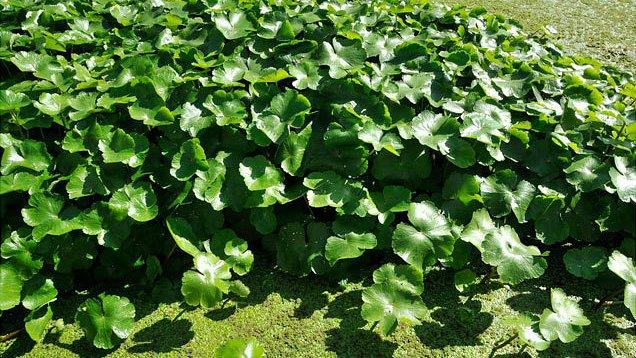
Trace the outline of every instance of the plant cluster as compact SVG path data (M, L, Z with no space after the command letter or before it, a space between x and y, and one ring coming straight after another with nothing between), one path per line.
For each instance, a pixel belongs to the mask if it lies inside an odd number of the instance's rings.
M488 275L510 285L533 279L548 271L546 255L561 255L568 273L585 279L610 278L607 267L627 282L623 303L636 315L636 269L633 264L636 190L636 89L633 76L586 58L565 55L547 33L529 36L514 22L479 9L449 8L425 1L212 1L154 0L141 2L105 0L35 1L4 0L0 22L0 74L1 220L0 309L3 315L23 309L26 331L35 340L41 340L53 315L50 303L60 295L84 289L93 282L144 285L159 295L176 287L189 305L212 308L228 297L245 297L250 291L239 279L250 271L256 253L273 257L279 269L298 275L346 276L362 266L375 268L371 285L362 291L361 316L389 335L399 323L418 324L426 315L424 280L433 268L453 270L457 289L466 292L478 283L485 263L494 269ZM538 349L546 349L552 340L573 341L590 322L579 305L558 288L552 288L552 306L538 318L517 319L518 338ZM111 348L129 334L136 311L127 298L103 293L79 306L76 320L96 347Z

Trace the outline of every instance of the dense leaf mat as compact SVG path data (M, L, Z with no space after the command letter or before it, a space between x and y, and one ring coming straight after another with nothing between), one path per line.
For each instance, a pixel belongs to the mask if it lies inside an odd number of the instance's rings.
M55 314L49 305L56 297L101 284L123 283L148 287L155 296L170 295L177 286L187 304L211 309L228 297L249 297L249 287L238 279L250 271L255 253L274 257L279 269L301 276L318 274L339 280L375 269L360 297L361 316L385 335L402 323L419 325L429 313L424 282L432 270L450 270L457 291L472 292L492 278L509 285L535 279L549 270L546 255L562 255L564 274L624 287L624 305L636 316L636 269L633 262L636 189L636 87L632 76L587 58L568 56L550 40L549 28L540 36L527 36L517 24L479 9L449 8L426 2L215 2L153 1L146 2L80 1L61 3L7 1L0 22L0 58L3 80L0 86L1 218L3 222L0 309L5 314L24 317L26 332L35 340L42 340ZM538 350L547 349L552 341L571 342L591 323L578 303L555 286L543 314L511 317L514 336ZM110 349L129 335L136 312L128 298L104 293L79 304L75 318L95 347Z

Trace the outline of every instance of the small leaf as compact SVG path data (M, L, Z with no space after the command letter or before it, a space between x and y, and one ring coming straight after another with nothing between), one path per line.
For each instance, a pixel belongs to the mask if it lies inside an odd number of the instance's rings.
M563 260L568 271L575 276L591 280L595 279L599 273L605 271L607 259L604 249L600 247L591 246L580 249L571 249L566 252L563 257Z
M217 348L214 355L215 358L261 358L265 357L264 349L262 347L254 338L245 339L239 338L234 338Z
M193 138L182 143L179 152L174 155L172 159L172 167L170 170L171 175L181 181L185 181L189 179L198 171L205 171L209 169L209 167L204 150L201 146L198 138Z
M157 199L150 184L146 182L138 182L133 184L128 184L114 193L109 201L109 205L115 210L119 212L125 213L136 221L145 222L154 219L158 214Z
M553 310L545 309L541 316L539 325L541 334L548 340L554 340L558 338L561 342L568 343L573 341L583 333L583 326L589 325L590 321L586 318L582 310L575 301L567 297L565 293L559 288L553 288L551 291L551 301Z
M133 326L135 314L135 307L126 297L122 297L111 295L100 294L98 298L91 298L85 301L79 308L75 316L75 320L85 333L86 337L95 347L105 349L110 349L114 347L118 340L127 338Z

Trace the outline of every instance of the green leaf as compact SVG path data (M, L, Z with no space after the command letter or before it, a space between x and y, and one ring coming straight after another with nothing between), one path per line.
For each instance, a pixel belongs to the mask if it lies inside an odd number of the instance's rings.
M337 174L331 171L326 172L315 172L310 174L303 179L303 185L311 190L307 190L307 198L310 206L318 208L328 206L339 208L352 201L356 200L358 195L356 188Z
M221 301L223 294L228 292L229 288L229 279L231 278L230 267L222 260L210 253L203 253L194 257L194 263L196 271L192 270L185 272L183 276L181 291L186 302L192 306L201 306L205 308L211 308Z
M329 67L329 76L335 79L338 79L344 77L353 69L362 64L366 58L366 53L362 47L360 41L334 38L331 44L327 42L323 42L320 64L325 65Z
M534 198L529 207L526 215L533 220L536 234L539 240L546 244L554 244L566 240L569 234L569 226L562 215L565 207L565 203L563 199L557 196L551 196L539 195Z
M628 167L629 162L627 157L614 157L615 168L610 168L609 175L612 183L616 188L619 198L623 201L628 203L630 202L636 202L636 168L632 167Z
M128 184L114 193L109 201L109 205L116 211L126 214L136 221L143 222L149 221L155 218L158 214L159 210L157 204L157 199L150 184L146 182L138 182L133 184Z
M180 122L180 128L184 131L188 133L192 137L196 137L199 132L204 129L210 127L211 123L211 118L206 116L202 116L202 111L194 105L189 102L185 102L183 106L183 111L181 115Z
M55 116L61 113L68 105L68 98L64 95L59 94L55 93L50 93L42 93L38 101L32 104L43 113L51 116Z
M75 321L83 330L87 338L95 347L103 349L110 349L114 347L119 340L127 338L133 326L135 314L135 306L125 297L121 297L114 295L106 295L102 293L96 298L90 298L80 305L75 316Z
M99 140L98 145L103 157L105 163L124 163L134 168L140 166L144 161L149 148L149 144L146 137L133 133L131 136L121 129L117 129L107 134Z
M434 150L439 150L440 144L444 143L452 137L456 131L456 121L448 117L425 110L412 119L410 124L409 133L423 145L425 145Z
M575 276L591 280L595 279L599 273L605 271L607 259L604 249L600 247L591 246L580 249L571 249L566 252L563 257L563 260L568 271Z
M311 108L311 104L307 98L295 90L289 90L289 89L284 92L273 97L268 108L266 109L266 113L270 113L278 117L281 122L289 123L292 127L298 128L303 127L305 118Z
M167 227L176 244L180 249L193 257L197 257L201 252L195 244L198 241L188 221L182 218L170 216L166 220Z
M232 229L222 229L215 232L211 241L211 251L224 260L235 273L242 276L249 272L252 266L254 259L252 252L248 248L248 243L244 240L238 237Z
M21 108L29 105L32 101L25 94L21 93L15 93L14 91L7 89L3 90L0 90L0 112L6 112L19 110Z
M274 211L271 207L266 207L264 208L255 208L250 211L250 215L249 217L250 221L257 231L262 234L265 235L269 234L275 231L277 227L277 218Z
M297 222L292 222L281 227L275 238L276 242L276 254L277 264L279 268L287 272L300 276L304 275L310 272L321 274L328 270L329 266L323 254L327 239L331 235L330 231L324 223L310 222L306 227L302 224Z
M449 256L452 252L455 239L452 235L451 226L447 219L432 202L422 202L420 203L411 203L408 210L408 216L409 220L415 227L402 223L398 224L393 234L392 242L392 246L395 253L408 263L419 269L423 269L435 263L437 258L443 258Z
M265 352L262 346L257 342L255 338L244 339L240 338L235 338L230 340L216 349L214 356L216 358L261 358L265 357Z
M439 143L439 151L453 164L460 168L467 168L476 163L475 152L469 142L453 136L444 141Z
M58 292L51 279L45 279L42 275L37 275L23 283L25 284L22 287L22 305L26 308L33 311L55 300Z
M512 211L520 224L526 221L525 215L528 208L534 197L535 190L535 186L524 180L518 181L517 176L513 171L507 169L496 173L482 180L480 187L484 203L494 217L500 217L508 215Z
M86 196L98 194L101 195L108 195L110 192L103 182L101 176L101 171L100 167L92 165L80 165L72 172L67 183L66 188L70 199L74 199Z
M545 339L538 331L538 324L528 317L526 316L519 316L521 317L516 317L512 320L518 335L519 339L522 343L527 344L534 348L538 351L542 351L547 349L550 345L550 341Z
M303 162L305 152L312 134L312 125L310 122L305 128L298 133L290 132L286 139L281 144L276 155L281 162L281 168L287 173L294 176L298 174Z
M202 106L206 108L216 117L216 124L220 126L232 125L233 124L244 125L245 118L247 117L247 112L245 106L241 100L240 101L241 96L235 93L229 93L222 90L218 90L208 96ZM224 79L223 81L230 80L234 81L239 79L237 78L233 78L231 79Z
M442 194L445 199L457 199L465 205L467 205L474 200L477 201L481 201L479 181L477 177L473 175L469 175L452 172L445 182L442 190Z
M113 4L115 5L109 7L109 11L112 16L123 26L127 26L131 25L134 21L135 17L137 13L137 9L133 6L122 6L118 4Z
M198 138L194 138L183 142L178 153L175 154L172 159L172 167L170 170L171 175L181 181L185 181L189 179L198 171L205 171L209 169L209 167L204 150L201 146Z
M632 316L636 318L636 267L634 264L633 259L624 255L618 251L614 251L610 257L607 264L609 269L626 282L624 293L624 304L629 309L632 314Z
M222 189L226 174L226 168L223 163L213 158L208 158L208 169L204 171L198 170L194 181L193 191L196 197L197 198L211 204L214 210L222 210L226 204L222 195Z
M317 90L319 84L322 77L318 74L318 69L314 63L310 61L303 61L296 65L292 65L288 68L289 74L296 79L291 83L296 89L301 90L309 88L313 90Z
M603 163L597 158L593 156L587 156L574 162L568 167L563 170L567 175L567 181L571 184L575 186L577 190L584 192L588 192L602 187L607 182L610 180L607 163Z
M17 306L20 302L21 297L22 281L17 270L7 261L0 266L0 311L5 311Z
M219 14L212 17L217 29L223 34L226 39L231 40L246 37L250 32L255 31L255 29L244 13L240 11L233 11L227 16Z
M466 291L477 283L477 277L475 273L470 269L466 269L459 271L454 274L454 284L456 288L460 293Z
M389 335L394 331L399 323L403 323L411 325L419 325L424 317L427 313L427 309L418 294L412 292L421 292L421 276L415 274L411 271L393 271L391 267L382 267L379 274L374 274L374 284L363 290L362 295L363 304L361 314L364 319L370 322L378 322L380 330L384 335Z
M30 277L37 273L43 266L43 260L35 255L38 244L36 240L32 239L29 230L20 230L18 231L13 231L6 237L4 239L0 248L1 257L11 261L11 267L18 271L21 277Z
M375 235L370 233L359 234L352 232L340 237L332 236L327 239L327 243L325 247L325 256L331 265L334 265L338 260L356 258L362 255L366 249L372 249L377 245L377 241Z
M41 172L47 169L51 163L51 156L47 151L46 144L33 140L21 140L15 139L8 134L2 133L0 136L0 147L4 148L0 165L0 174L5 175L9 174L20 168L24 168L33 170L37 172Z
M71 214L72 209L63 210L64 206L64 202L61 197L43 193L36 193L31 195L28 202L31 207L22 209L22 216L25 223L30 226L34 227L33 232L33 237L39 239L47 235L61 235L77 229L73 222L67 218L67 214Z
M475 139L483 143L493 145L498 142L492 138L497 138L504 141L506 138L502 130L508 129L511 125L510 113L502 110L493 105L481 101L476 103L473 112L463 114L463 123L460 132L462 137Z
M30 313L25 319L25 329L31 339L37 342L43 341L42 340L46 334L46 330L53 316L53 312L48 304L46 307L42 307Z
M483 252L483 243L489 234L496 230L496 227L489 214L486 209L480 209L474 212L473 211L472 219L468 225L464 229L461 235L461 239L472 244L481 252Z
M497 267L497 271L501 280L506 283L517 284L525 280L540 277L544 272L547 266L546 260L541 256L541 252L537 247L524 245L519 239L518 235L512 227L506 225L489 232L482 244L482 258L485 263Z
M573 341L583 333L583 326L587 326L591 323L585 316L582 310L575 301L567 297L565 293L559 288L553 288L551 291L551 302L553 310L545 309L541 316L539 325L541 334L548 340L554 340L558 338L561 342L568 343Z
M284 190L283 177L280 171L274 166L263 155L257 155L259 156L245 158L239 165L239 171L244 180L245 184L250 191L273 190L282 192Z

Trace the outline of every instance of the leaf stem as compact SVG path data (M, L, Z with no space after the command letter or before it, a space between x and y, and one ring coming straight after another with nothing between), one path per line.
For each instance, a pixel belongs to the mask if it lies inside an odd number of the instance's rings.
M600 300L594 307L595 310L599 310L608 300L616 296L624 291L624 288L620 288L615 290L614 290L609 293Z
M518 334L516 333L512 335L507 339L501 343L493 347L489 356L489 358L490 358L494 357L495 353L502 348L503 348L513 342L518 336Z
M5 342L12 339L16 337L22 332L24 331L24 328L20 328L20 329L15 330L4 335L0 336L0 342Z
M375 321L371 326L369 330L372 331L375 329L379 322L380 321Z

